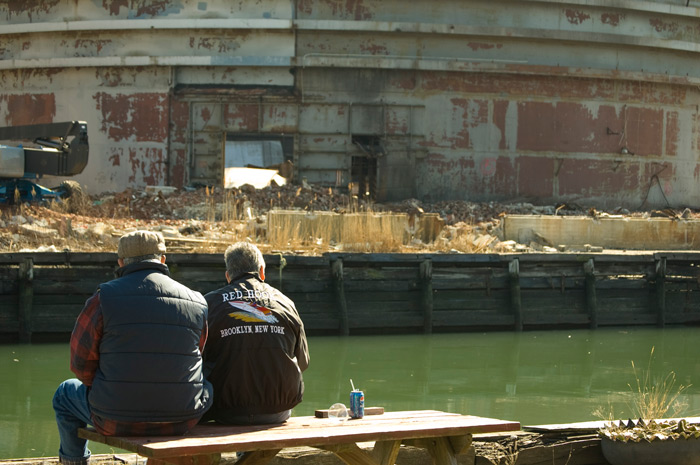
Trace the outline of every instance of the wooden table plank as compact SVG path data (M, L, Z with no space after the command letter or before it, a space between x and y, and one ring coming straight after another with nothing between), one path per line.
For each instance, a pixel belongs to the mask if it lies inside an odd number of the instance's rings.
M81 430L81 437L134 452L146 457L160 458L165 457L262 450L271 450L302 446L322 446L362 442L445 437L504 431L515 431L520 429L520 424L516 422L433 411L410 411L406 412L389 412L384 414L341 422L334 419L323 419L312 417L292 417L284 424L264 426L222 426L198 425L185 436L155 437L106 437L89 430Z

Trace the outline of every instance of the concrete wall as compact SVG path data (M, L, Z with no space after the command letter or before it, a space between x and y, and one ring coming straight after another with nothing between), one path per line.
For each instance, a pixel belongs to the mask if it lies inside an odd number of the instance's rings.
M0 6L0 126L77 119L88 121L91 151L88 167L77 179L92 193L156 184L221 184L224 140L282 139L287 157L294 162L297 178L334 187L365 181L379 201L415 197L425 200L527 200L538 203L566 201L605 206L700 206L700 0L617 1L561 0L420 0L409 2L394 0L265 0L254 2L171 0L152 2L132 0L7 1Z
M529 244L533 241L542 245L547 245L552 247L565 246L567 251L578 250L585 250L585 244L606 249L671 251L678 250L697 250L700 243L700 221L663 218L599 218L566 216L508 215L503 218L502 233L503 240L512 240L524 244Z

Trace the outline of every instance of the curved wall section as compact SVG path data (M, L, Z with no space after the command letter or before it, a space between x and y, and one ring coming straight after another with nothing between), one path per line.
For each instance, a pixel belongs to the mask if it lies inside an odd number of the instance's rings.
M41 2L6 1L0 8L0 126L77 119L88 121L91 151L87 170L75 178L94 193L155 184L222 184L225 148L240 141L279 141L298 178L328 186L359 186L382 201L414 197L426 200L528 200L538 203L572 201L610 207L700 206L700 4L699 0L637 1L570 0L474 1L265 0L260 2L196 1L57 0Z

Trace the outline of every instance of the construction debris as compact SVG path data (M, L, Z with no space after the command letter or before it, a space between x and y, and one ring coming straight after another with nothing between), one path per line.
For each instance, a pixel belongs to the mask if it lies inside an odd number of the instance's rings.
M115 251L119 236L139 228L159 231L165 236L169 252L221 253L230 243L240 240L254 241L266 252L317 254L333 251L464 253L523 252L533 251L558 252L567 246L550 243L534 234L524 243L504 239L502 228L504 215L573 215L602 217L616 215L650 217L650 212L631 212L621 209L605 212L569 205L536 206L525 202L507 204L460 201L428 203L412 199L390 204L380 204L348 195L336 189L306 185L273 185L259 189L249 185L228 189L209 187L178 189L168 186L150 186L143 190L128 189L122 192L91 196L79 206L56 203L42 205L30 204L3 206L0 212L0 250L7 252L44 250L48 247L79 252ZM342 232L334 226L333 237L324 237L323 227L307 231L300 237L294 236L294 228L301 228L301 223L290 223L286 230L267 231L271 211L296 211L299 217L347 216L347 220L363 215L391 217L393 226L380 232L381 241L352 239L352 244L342 243ZM687 209L675 217L692 218L697 214ZM674 213L671 209L665 209L666 216ZM396 235L395 241L386 235Z

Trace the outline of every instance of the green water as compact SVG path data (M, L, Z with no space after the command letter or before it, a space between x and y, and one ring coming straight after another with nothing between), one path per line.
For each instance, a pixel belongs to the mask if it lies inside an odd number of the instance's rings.
M687 403L686 415L700 415L700 365L697 342L700 338L700 328L669 329L610 329L513 333L509 332L430 335L347 337L316 337L310 339L311 366L305 374L306 390L304 402L294 410L294 415L312 415L315 409L326 408L336 402L348 403L351 377L356 387L365 390L366 406L382 406L389 410L431 409L520 421L524 425L573 422L599 419L591 413L597 408L611 406L623 417L630 411L625 402L630 392L629 384L637 386L631 361L641 370L650 366L650 352L655 349L650 371L657 378L675 371L678 385L693 385L682 393L681 400ZM56 386L71 375L68 366L69 344L36 344L32 345L0 345L0 458L56 456L58 447L58 437L54 422L51 399ZM92 453L113 452L107 445L91 444Z

